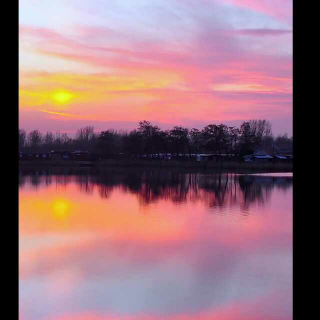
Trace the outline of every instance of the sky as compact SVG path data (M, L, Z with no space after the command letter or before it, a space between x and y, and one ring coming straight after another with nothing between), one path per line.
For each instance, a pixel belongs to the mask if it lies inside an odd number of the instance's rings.
M176 125L199 129L209 124L224 124L238 126L249 119L265 119L270 121L275 135L286 133L292 136L292 0L256 0L82 0L19 0L19 127L28 132L35 129L45 132L62 132L72 135L81 127L91 125L98 131L110 129L131 130L137 127L139 121L148 120L164 129L170 129Z

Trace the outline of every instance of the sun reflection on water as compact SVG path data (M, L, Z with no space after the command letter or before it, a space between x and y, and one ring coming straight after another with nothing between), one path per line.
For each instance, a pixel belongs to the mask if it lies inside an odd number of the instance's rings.
M71 204L68 200L62 198L58 198L53 201L52 206L53 213L56 218L62 220L66 219L69 215L70 214Z

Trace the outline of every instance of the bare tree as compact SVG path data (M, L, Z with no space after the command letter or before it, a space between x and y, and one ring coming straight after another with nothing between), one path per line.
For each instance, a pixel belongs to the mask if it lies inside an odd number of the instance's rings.
M43 143L47 145L53 145L54 141L54 136L51 132L47 132L45 136L44 135Z
M258 143L261 142L262 139L266 137L271 137L272 135L272 127L270 122L266 120L250 120L249 122L250 130L251 134L255 137Z
M40 148L42 143L42 134L37 130L32 130L28 135L28 143L31 148L35 150L36 149Z
M77 133L76 134L76 139L80 141L82 141L89 142L94 136L94 127L92 126L86 126L86 127L78 129Z
M161 130L158 126L154 126L148 121L143 121L139 122L139 127L137 131L141 136L142 137L143 147L145 153L149 154L156 151Z
M189 132L189 130L180 126L175 126L169 133L169 137L171 141L172 147L172 151L177 154L179 153L183 153L188 150L189 142L188 138Z
M196 153L200 152L201 146L202 137L201 132L199 129L193 128L189 131L189 146L190 150L189 153Z
M27 138L26 131L23 129L19 129L19 150L22 150L26 145L26 136Z

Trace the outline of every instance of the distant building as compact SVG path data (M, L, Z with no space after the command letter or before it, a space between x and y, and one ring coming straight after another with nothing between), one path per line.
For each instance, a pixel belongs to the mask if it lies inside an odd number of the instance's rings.
M213 160L215 159L214 154L196 154L196 161L204 161Z
M262 161L266 162L270 161L275 162L280 162L289 161L293 159L293 151L292 144L279 145L279 144L272 143L271 145L263 145L256 149L253 154L246 155L242 158L245 162L256 161Z
M57 151L53 150L51 150L50 155L50 159L55 160L81 160L88 160L90 153L87 151L82 151L78 150L74 151L58 150Z
M243 156L243 161L248 162L269 162L273 160L273 156L272 156L265 151L265 150L261 148L257 148L253 154L251 154Z
M34 152L30 153L19 152L19 160L37 160L41 159L44 160L49 159L49 153L43 152Z

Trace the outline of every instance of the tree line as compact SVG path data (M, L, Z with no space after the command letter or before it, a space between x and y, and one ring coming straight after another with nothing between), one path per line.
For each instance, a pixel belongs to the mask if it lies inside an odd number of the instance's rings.
M259 146L276 144L283 145L292 145L293 137L289 138L286 134L273 137L271 123L266 120L252 120L243 122L239 128L222 124L210 124L206 126L201 130L196 128L189 129L181 126L176 126L169 130L162 130L157 126L146 120L139 122L138 128L131 131L119 131L111 129L96 133L93 126L88 126L78 129L74 138L69 137L66 133L58 133L54 134L50 132L43 134L39 130L34 130L28 133L23 129L19 129L19 150L23 152L48 152L52 150L79 150L108 155L115 154L140 155L144 154L148 155L160 153L165 154L184 154L211 153L241 156L253 152L255 148Z

